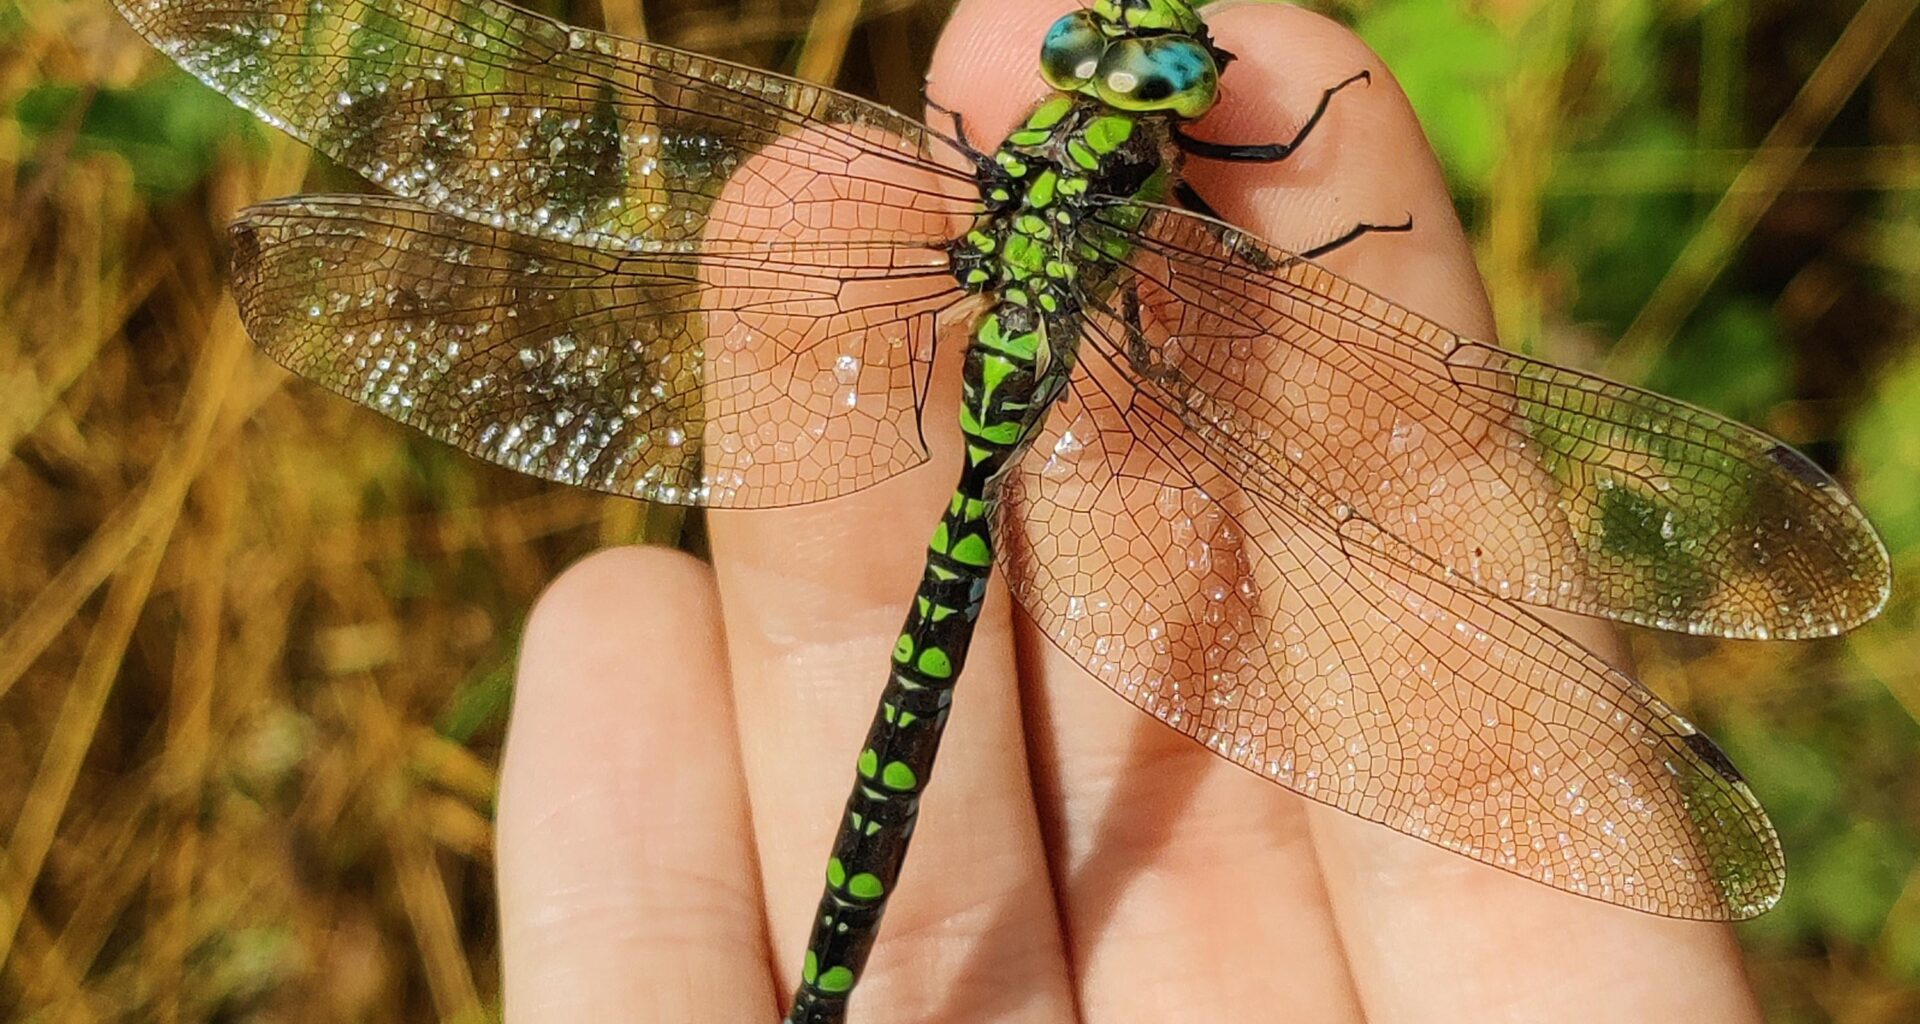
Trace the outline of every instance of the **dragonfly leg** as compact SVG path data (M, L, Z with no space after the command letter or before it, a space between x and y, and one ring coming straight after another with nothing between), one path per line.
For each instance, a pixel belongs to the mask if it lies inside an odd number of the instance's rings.
M1368 223L1362 223L1336 238L1303 251L1299 255L1307 259L1316 259L1345 246L1369 234L1380 233L1404 233L1412 231L1414 226L1413 216L1409 214L1402 223L1384 225Z
M923 89L923 100L928 110L949 119L953 126L953 136L947 140L956 145L966 155L977 163L987 160L987 154L973 145L968 136L963 116L957 111L946 107L925 94Z
M1178 124L1173 125L1172 136L1177 146L1186 154L1201 158L1227 161L1275 163L1285 160L1302 145L1327 112L1334 96L1355 83L1371 83L1371 72L1364 70L1325 90L1316 108L1289 141L1269 144L1249 145L1221 143L1193 138Z
M1316 259L1351 243L1368 234L1381 233L1406 233L1413 229L1413 219L1410 213L1402 223L1381 225L1363 222L1336 238L1300 252L1299 257L1306 259ZM1197 214L1221 221L1226 220L1188 182L1180 181L1175 184L1173 191L1175 198L1182 207ZM1256 250L1247 247L1238 254L1254 262ZM1222 239L1230 243L1231 239Z
M1187 182L1183 180L1176 183L1173 190L1175 199L1184 208L1197 214L1217 220L1224 220L1216 209Z

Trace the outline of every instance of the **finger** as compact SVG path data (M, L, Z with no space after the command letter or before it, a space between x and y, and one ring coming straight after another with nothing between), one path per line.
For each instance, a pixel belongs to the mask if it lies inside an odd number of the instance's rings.
M650 1020L665 1021L773 1020L776 1012L732 717L718 606L708 570L687 556L657 549L604 550L570 569L544 594L527 627L501 784L498 849L506 1018L509 1022Z
M854 777L854 763L890 668L890 655L926 562L927 542L959 476L958 356L966 338L949 332L922 416L932 462L876 487L814 506L711 515L712 550L727 620L747 774L779 969L791 986L824 881L823 870ZM927 788L902 884L890 898L879 942L854 996L855 1013L869 1019L1060 1020L1071 1011L1053 903L1025 762L1006 593L996 583L978 622L933 781ZM819 223L860 225L873 215L855 200L841 217L816 217ZM962 112L970 116L995 93L988 87L966 96ZM734 180L752 183L759 177L745 169ZM912 171L883 168L897 182Z
M1369 1018L1413 1021L1535 1019L1749 1019L1753 1008L1727 928L1671 921L1615 908L1535 884L1317 805L1311 821L1341 933ZM1435 160L1405 99L1377 59L1345 29L1294 8L1249 6L1218 12L1211 21L1224 47L1245 54L1254 40L1285 40L1285 61L1255 64L1255 75L1240 78L1218 119L1207 119L1204 137L1264 141L1292 133L1285 114L1360 68L1374 71L1371 87L1343 93L1302 150L1279 167L1194 165L1193 180L1219 192L1223 214L1282 243L1303 249L1361 222L1388 222L1410 212L1416 228L1409 234L1376 235L1328 255L1324 262L1345 276L1465 334L1491 339L1493 320ZM1567 616L1543 616L1595 651L1618 656L1619 646L1609 626ZM1270 108L1244 103L1240 89L1264 76L1267 88L1293 101Z
M920 576L928 538L957 473L956 373L936 373L927 415L932 462L900 478L820 506L711 516L712 547L726 614L748 781L776 957L785 988L792 988L824 880L822 871L854 780L853 766L886 679L891 651ZM993 584L978 622L935 771L922 800L911 854L888 908L874 954L860 977L853 1004L872 1019L976 1019L1058 1021L1070 1006L1050 887L1027 773L1005 587Z
M1037 778L1052 829L1049 835L1084 1017L1091 1020L1294 1019L1333 1022L1358 1019L1358 1007L1338 948L1301 802L1231 767L1178 733L1140 715L1042 638L1032 634L1022 661L1047 683L1030 691ZM950 23L935 83L1014 82L1021 86L968 121L977 146L999 139L1048 91L1034 71L1039 42L1051 21L1077 5L1069 0L1038 4L1008 1L970 4Z

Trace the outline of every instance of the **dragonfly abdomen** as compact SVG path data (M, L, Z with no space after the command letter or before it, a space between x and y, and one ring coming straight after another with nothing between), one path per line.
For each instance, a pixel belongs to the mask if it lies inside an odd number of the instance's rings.
M920 794L928 781L993 565L995 507L1002 478L1036 436L1073 367L1083 321L1079 290L1082 271L1113 256L1081 239L1081 221L1095 203L1140 191L1146 181L1131 168L1154 160L1150 138L1136 137L1134 120L1062 95L1042 105L993 157L994 174L982 183L990 214L951 250L954 272L963 285L995 300L976 322L963 365L960 422L965 448L959 483L930 540L923 576L894 649L888 681L859 758L855 782L830 861L789 1024L837 1022L871 950L887 900L895 886L917 818Z
M961 426L966 445L959 482L929 541L925 569L892 654L889 677L857 763L856 778L826 872L826 880L789 1023L804 1024L839 1020L873 944L883 910L897 880L917 818L920 795L931 773L957 681L966 659L994 560L993 520L1000 478L1031 440L1054 393L1044 390L1039 362L1046 345L1049 319L1030 306L1002 301L980 318L963 367Z
M812 1024L843 1019L845 1003L871 950L885 905L896 883L917 818L920 795L928 782L949 711L953 687L962 669L981 607L993 558L991 502L985 497L986 477L970 463L931 539L923 576L892 654L887 684L857 762L856 777L826 871L826 885L817 912L789 1023Z

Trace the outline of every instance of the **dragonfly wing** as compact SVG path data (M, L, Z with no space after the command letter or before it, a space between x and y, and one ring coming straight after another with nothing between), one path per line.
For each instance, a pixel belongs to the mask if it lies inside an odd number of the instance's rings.
M1870 619L1884 603L1890 581L1886 551L1862 513L1832 479L1806 458L1770 437L1684 403L1467 340L1313 264L1216 221L1169 208L1130 204L1103 212L1094 230L1130 247L1126 265L1109 269L1105 286L1117 313L1129 302L1139 310L1123 353L1199 431L1202 444L1224 441L1327 514L1349 506L1475 583L1511 600L1674 630L1747 638L1826 636Z
M825 499L874 483L925 460L917 414L931 355L936 315L961 297L940 251L877 243L837 242L709 246L699 259L590 249L489 228L391 197L315 196L253 207L234 225L236 297L251 335L274 359L329 388L490 461L546 479L657 501L725 507L768 507Z
M1055 644L1110 688L1232 763L1314 799L1478 860L1571 892L1663 915L1705 919L1746 918L1773 904L1784 881L1782 854L1764 811L1718 750L1657 698L1518 606L1449 571L1364 517L1331 520L1309 499L1222 464L1173 409L1119 370L1118 342L1106 358L1091 353L1033 449L1008 479L1000 526L1002 560L1015 596Z
M161 50L218 91L392 192L450 214L526 233L614 250L751 233L768 210L801 204L790 220L824 220L824 192L862 199L873 217L929 243L952 237L950 220L977 211L979 194L963 155L919 123L878 105L815 85L693 54L580 29L491 0L221 0L115 0L123 15ZM716 223L713 204L744 161L781 141L777 173L789 183L824 177L847 179L834 189L767 190L761 204L731 205Z

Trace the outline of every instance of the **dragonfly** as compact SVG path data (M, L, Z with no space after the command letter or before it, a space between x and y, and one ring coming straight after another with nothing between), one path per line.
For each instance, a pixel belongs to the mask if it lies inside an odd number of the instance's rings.
M1293 253L1222 221L1185 176L1192 161L1284 161L1366 76L1332 83L1293 139L1224 143L1195 128L1230 83L1233 58L1186 0L1093 0L1046 31L1035 70L1052 91L999 146L975 147L957 115L924 122L818 84L562 23L492 0L115 0L145 38L202 81L382 188L385 194L296 196L246 209L232 228L234 292L248 331L265 353L307 379L476 456L551 481L685 507L761 509L832 500L926 463L928 429L956 430L965 450L952 498L937 518L832 848L788 1022L841 1022L897 884L992 571L1051 642L1102 684L1225 760L1296 793L1529 880L1644 913L1721 921L1765 912L1784 886L1782 848L1755 795L1722 751L1670 706L1542 619L1540 609L1733 639L1829 637L1877 615L1890 589L1887 554L1869 522L1827 472L1780 441L1687 404L1469 339L1331 273L1318 258L1361 237L1413 225L1361 225L1319 247ZM958 423L925 422L937 350L962 345Z

